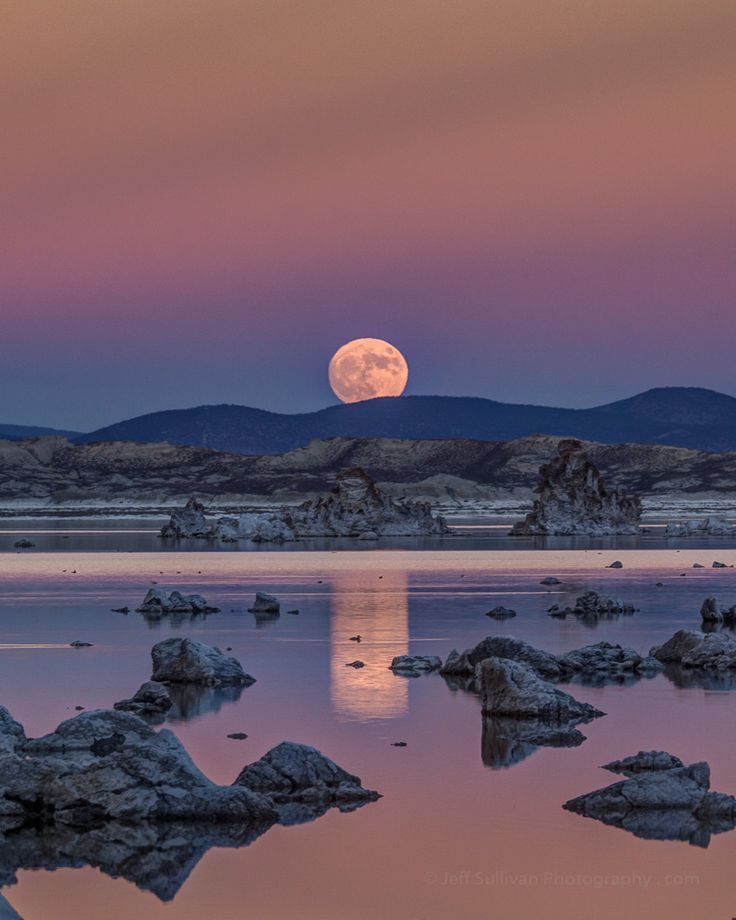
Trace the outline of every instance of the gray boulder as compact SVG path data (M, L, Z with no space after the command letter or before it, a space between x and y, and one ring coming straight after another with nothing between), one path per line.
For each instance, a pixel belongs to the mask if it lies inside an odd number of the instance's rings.
M699 645L705 639L705 634L698 630L690 629L680 629L671 638L661 645L652 647L649 655L662 662L667 663L680 663L683 657Z
M415 677L442 669L442 660L437 656L419 656L401 655L394 657L389 668L395 673L401 676Z
M282 823L299 823L306 818L312 818L335 805L340 811L352 811L368 802L376 801L381 795L363 787L360 778L347 772L313 747L291 742L283 742L270 750L258 761L244 768L235 780L234 786L243 787L268 799L278 811Z
M280 603L277 598L269 594L262 592L257 592L253 606L249 608L249 612L260 614L278 615L280 612Z
M483 713L493 716L536 719L553 722L587 721L604 714L588 703L580 702L543 679L528 665L502 658L487 658L478 665L477 676Z
M534 647L522 640L511 636L495 636L486 638L473 648L460 653L453 649L441 669L443 675L473 676L477 665L486 658L493 657L503 658L528 664L542 677L556 679L562 676L563 669L557 656Z
M233 657L223 654L220 649L189 638L170 638L154 645L151 652L153 664L153 671L151 680L163 683L181 683L214 686L230 684L248 686L255 682L254 678L245 673L239 662Z
M716 597L709 597L705 599L701 608L701 617L703 622L710 625L725 623L731 625L736 621L736 604L730 607L726 607L720 603Z
M169 711L173 705L167 689L163 684L155 681L146 681L138 690L132 698L119 701L113 704L115 710L131 712L144 718L162 715Z
M603 672L608 675L612 675L618 672L636 672L642 663L642 658L635 650L618 645L603 641L596 644L589 645L572 651L560 657L559 662L564 669L573 673L590 673Z
M517 614L515 610L502 606L498 606L485 613L487 617L498 620L503 620L516 617Z
M547 611L550 616L558 618L565 618L571 615L593 621L615 617L621 615L629 615L634 613L636 609L633 605L614 599L605 597L594 591L587 591L576 599L574 606L562 607L556 604Z

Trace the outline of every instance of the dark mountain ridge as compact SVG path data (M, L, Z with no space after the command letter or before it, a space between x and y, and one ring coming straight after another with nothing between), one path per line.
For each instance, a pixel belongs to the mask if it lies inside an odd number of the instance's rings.
M244 455L277 454L303 446L313 440L340 437L376 437L410 439L468 439L491 441L505 441L538 433L572 437L609 444L626 442L665 444L713 452L736 451L736 398L707 389L672 387L653 389L627 399L588 409L572 409L505 403L477 397L415 396L376 399L348 405L336 405L311 413L283 414L237 405L219 405L155 412L115 424L75 438L77 444L119 440L199 446Z

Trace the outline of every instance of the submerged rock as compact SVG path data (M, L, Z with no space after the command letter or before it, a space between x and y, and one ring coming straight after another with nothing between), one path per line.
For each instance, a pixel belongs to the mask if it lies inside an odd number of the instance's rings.
M151 616L163 616L171 614L209 614L219 612L219 608L208 605L204 598L199 594L185 595L175 590L167 595L163 589L151 588L147 593L142 603L135 611Z
M538 496L531 511L523 521L514 525L511 535L566 535L579 534L596 535L619 534L638 534L642 503L638 497L607 489L597 468L588 460L581 442L573 438L559 441L556 457L541 467L539 473L541 481L536 490Z
M165 539L196 538L211 538L213 534L213 527L207 524L204 505L195 498L191 497L184 508L172 512L169 523L161 529L160 536Z
M163 684L155 681L146 681L136 692L132 698L118 701L114 705L114 709L122 711L131 712L144 718L160 716L166 713L171 709L173 704L167 689Z
M394 657L389 668L395 673L402 676L414 677L440 670L442 666L442 660L437 656L420 656L401 655Z
M514 610L500 605L485 613L487 617L498 620L503 620L513 618L517 616L517 612Z
M477 676L483 712L488 715L504 717L530 718L553 722L587 721L605 714L588 703L580 702L543 679L528 665L502 658L487 658L478 665Z
M163 683L187 683L214 686L228 684L248 686L255 682L254 678L245 673L239 662L235 658L223 654L220 649L189 638L170 638L154 645L151 652L153 664L153 671L151 680Z
M710 792L710 771L707 763L702 762L686 766L659 767L635 771L629 778L606 787L570 800L562 806L567 810L624 829L642 838L664 840L683 840L695 845L708 847L711 834L733 829L736 825L736 797ZM648 752L659 758L672 757L662 752ZM673 763L679 763L678 758L672 758Z

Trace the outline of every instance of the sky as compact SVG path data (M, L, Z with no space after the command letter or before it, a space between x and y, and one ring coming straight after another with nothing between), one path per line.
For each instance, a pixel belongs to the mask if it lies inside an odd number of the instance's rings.
M698 385L736 394L732 356L736 331L736 4L731 0L202 0L33 0L6 0L0 34L0 214L0 422L89 429L158 409L227 402L283 411L309 411L334 402L326 367L336 348L359 336L383 338L400 348L409 363L409 394L475 395L516 402L590 407L660 385Z

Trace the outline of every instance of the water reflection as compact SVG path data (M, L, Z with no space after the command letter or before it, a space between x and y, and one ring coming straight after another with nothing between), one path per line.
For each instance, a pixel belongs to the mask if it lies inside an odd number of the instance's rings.
M244 688L240 686L221 686L213 687L183 684L172 684L167 687L173 705L167 715L167 719L172 722L184 722L192 720L206 714L219 712L223 705L235 703L239 700Z
M408 682L396 678L388 667L394 656L407 653L409 633L407 579L407 571L386 571L380 580L375 571L335 572L332 583L331 652L331 700L334 713L340 721L361 721L397 718L408 710ZM352 668L347 665L358 658L366 664L363 668ZM350 639L357 635L362 636L359 643Z
M585 741L585 737L577 727L575 721L552 724L532 719L519 719L495 717L484 715L482 724L481 747L481 756L484 765L495 769L513 766L523 761L542 746L553 747L577 747Z

